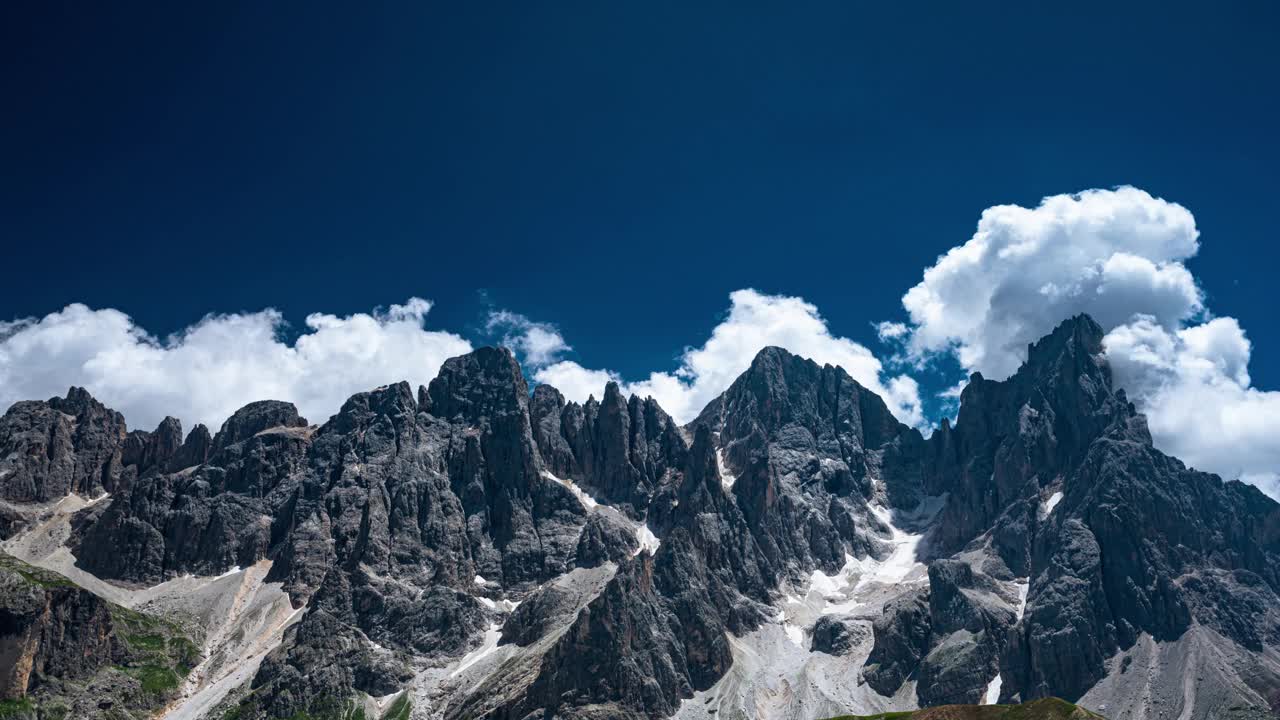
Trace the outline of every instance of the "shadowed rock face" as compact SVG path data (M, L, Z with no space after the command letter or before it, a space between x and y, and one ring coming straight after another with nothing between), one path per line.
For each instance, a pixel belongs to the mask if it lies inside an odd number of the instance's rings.
M32 718L101 716L109 709L121 717L148 716L171 699L176 692L178 675L186 673L197 660L197 648L175 625L115 606L57 574L27 564L0 552L0 700L6 717ZM139 678L174 680L143 684Z
M624 398L617 383L606 385L602 402L591 398L583 405L565 402L560 392L544 384L534 390L531 411L537 445L549 471L559 477L573 480L589 490L599 499L617 506L630 516L643 519L654 496L661 488L672 486L674 474L681 470L685 462L686 444L677 426L652 398Z
M1085 315L1064 322L1051 334L1029 348L1027 361L1015 375L1003 382L990 381L975 373L962 393L957 424L953 429L946 421L930 440L926 483L930 494L949 493L949 500L933 538L939 552L956 551L998 522L1012 528L996 536L995 548L1009 569L1018 576L1027 574L1029 558L1026 543L1022 542L1028 520L1015 512L1001 519L1010 507L1054 484L1084 457L1092 443L1110 429L1122 427L1138 442L1150 443L1144 421L1122 395L1112 387L1110 369L1101 357L1103 330Z
M39 503L57 500L71 493L89 497L126 488L136 476L154 472L180 470L206 461L211 443L204 425L198 425L184 443L181 422L169 416L152 432L140 431L127 432L123 417L92 398L84 388L72 387L65 398L15 403L0 419L0 500L17 503Z
M1210 695L1246 707L1264 706L1280 685L1280 665L1264 659L1280 649L1280 506L1251 487L1188 469L1153 448L1143 419L1112 384L1096 323L1078 316L1030 348L1026 365L1002 383L975 376L962 395L958 421L925 437L894 419L881 399L837 369L769 348L687 428L678 428L652 399L624 398L616 384L580 406L546 385L531 391L510 352L487 347L446 362L435 380L414 394L404 382L353 396L323 427L309 426L287 402L255 402L230 417L215 437L200 425L184 439L175 419L150 432L127 433L121 419L80 391L43 403L18 403L0 421L0 491L9 502L112 491L112 498L79 514L72 543L80 567L100 576L150 584L185 573L216 574L269 557L272 575L306 613L261 667L239 712L245 718L315 714L359 694L382 697L478 650L482 636L517 657L444 699L431 711L448 718L668 717L696 692L715 687L735 662L734 642L775 621L784 594L848 567L885 562L894 550L913 508L942 506L913 560L928 563L917 584L885 589L873 606L811 620L804 649L863 665L850 679L887 698L912 681L919 704L976 703L994 686L1003 700L1083 696L1117 673L1118 657L1149 641L1171 648L1190 637L1218 637L1237 668L1226 682L1191 699L1192 717L1213 717ZM639 538L650 531L660 539L656 551L637 552ZM21 528L22 518L0 514L0 527Z
M823 616L815 623L811 645L813 651L839 656L846 655L864 639L868 636L870 630L865 624L829 616Z
M21 698L58 679L74 680L86 677L123 652L113 634L111 617L106 601L65 581L44 582L41 578L23 575L17 562L6 558L0 565L0 659L0 698L9 699Z
M877 543L859 528L879 528L879 522L866 512L869 501L909 510L919 502L922 490L921 461L925 444L919 433L894 419L881 399L858 384L839 367L825 367L770 346L759 353L748 370L692 423L693 427L706 427L715 434L727 471L736 478L730 492L756 538L765 559L783 571L806 571L817 567L832 573L841 567L847 554L859 557L878 553Z
M73 493L90 496L113 490L120 483L124 468L121 457L126 434L123 417L94 400L83 388L72 388L65 398L54 398L44 402L28 401L15 403L0 420L0 498L14 502L46 502Z

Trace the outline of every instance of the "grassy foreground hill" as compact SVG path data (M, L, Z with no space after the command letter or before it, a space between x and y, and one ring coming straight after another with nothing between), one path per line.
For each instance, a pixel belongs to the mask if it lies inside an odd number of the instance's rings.
M844 715L829 720L1104 720L1101 716L1057 698L1046 698L1019 705L945 705L912 711L892 712L869 715Z

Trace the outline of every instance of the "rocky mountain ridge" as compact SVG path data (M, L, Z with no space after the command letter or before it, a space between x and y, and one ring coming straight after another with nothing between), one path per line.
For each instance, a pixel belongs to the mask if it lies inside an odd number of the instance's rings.
M1026 364L1005 382L971 377L954 426L947 422L928 437L894 419L882 400L840 370L765 347L741 376L688 426L680 428L652 399L625 398L615 383L584 405L567 401L550 385L530 389L511 352L489 347L447 361L427 388L395 384L355 395L322 426L309 425L289 403L261 400L237 411L216 434L167 419L153 432L127 431L122 418L76 388L66 398L15 404L0 421L0 530L36 564L70 555L78 572L122 586L141 587L269 565L263 581L286 592L297 614L245 683L203 695L205 717L326 717L395 707L416 717L481 718L811 717L940 705L1063 697L1114 718L1267 717L1280 706L1280 506L1252 487L1191 470L1154 449L1143 418L1113 384L1096 323L1081 315L1029 348ZM50 520L47 504L70 494L99 498L106 500ZM35 553L29 537L57 520L66 539Z

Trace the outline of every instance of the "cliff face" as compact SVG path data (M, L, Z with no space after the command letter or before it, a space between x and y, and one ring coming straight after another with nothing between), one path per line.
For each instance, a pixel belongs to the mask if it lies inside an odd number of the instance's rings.
M91 497L123 488L136 477L150 472L178 470L204 462L208 454L208 431L199 424L184 441L180 421L167 417L154 432L127 432L123 416L95 401L84 388L72 387L65 398L15 403L0 419L0 447L6 451L0 458L0 499L21 503L42 503L56 500L70 493Z
M11 699L21 698L49 683L52 678L74 680L86 677L114 658L120 650L115 641L110 613L106 601L61 579L21 565L14 560L6 560L0 568L0 669L5 672L0 678L0 697Z
M877 396L833 366L820 366L778 348L763 349L748 369L688 427L679 429L654 401L624 397L615 384L598 401L567 403L553 387L532 390L507 350L485 348L446 362L435 381L415 393L403 382L351 397L323 426L310 426L287 402L253 402L228 419L215 436L199 426L181 441L181 426L168 419L152 433L128 433L118 417L75 389L66 399L17 404L0 420L0 492L9 533L27 532L23 504L74 493L112 497L80 513L69 543L79 567L99 577L146 585L187 574L215 575L262 560L301 611L234 703L241 718L384 710L379 699L404 690L403 701L424 718L794 717L1060 695L1125 717L1156 717L1171 707L1195 719L1221 716L1230 707L1270 711L1280 698L1280 507L1253 488L1188 469L1153 448L1143 419L1113 383L1101 354L1101 329L1085 316L1069 320L1029 350L1027 363L1013 377L997 383L975 376L963 392L958 420L927 437L897 421ZM85 630L70 642L119 636L95 630L91 598L58 611ZM29 646L34 620L13 631L12 656L38 665ZM1138 688L1128 668L1145 662L1146 690ZM22 618L55 614L41 599ZM75 656L100 657L115 650L98 646ZM30 673L6 659L8 678ZM1211 673L1188 669L1217 657Z
M123 472L121 457L125 436L125 423L121 415L104 407L81 388L72 388L65 398L54 398L46 402L31 401L15 403L0 421L0 445L7 450L0 462L0 493L5 499L17 502L47 502L71 493L95 495L118 486Z
M0 700L8 701L9 716L48 717L146 717L175 696L181 679L198 660L198 650L192 641L173 624L116 606L56 574L0 554Z

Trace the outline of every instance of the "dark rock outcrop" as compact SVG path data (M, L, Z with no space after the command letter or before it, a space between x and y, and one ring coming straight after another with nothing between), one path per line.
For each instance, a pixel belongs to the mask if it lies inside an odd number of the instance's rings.
M909 509L921 500L923 440L919 432L896 421L882 400L861 386L838 367L820 365L771 346L759 352L749 369L701 413L692 426L711 429L722 452L726 471L736 477L731 491L764 556L776 568L795 573L818 567L831 574L843 565L846 555L861 557L882 552L875 538L887 530L866 509L878 496L873 477L883 480L883 504Z
M346 699L357 691L379 696L391 693L413 675L404 662L392 655L375 652L368 643L351 632L347 625L323 610L316 609L307 613L303 620L289 629L285 644L266 657L253 681L253 692L235 709L239 717L341 717L346 709Z
M559 392L547 386L539 386L534 392L531 411L536 428L535 439L549 470L559 477L573 480L589 490L599 499L614 505L633 517L643 518L655 493L663 486L674 483L673 476L684 466L686 445L678 427L653 399L624 398L617 384L611 382L606 387L601 402L590 399L583 405L565 403Z
M175 625L154 617L115 606L57 574L27 564L0 553L0 704L7 717L104 717L148 716L175 696L180 680L199 659L197 647Z
M637 544L634 531L604 513L597 513L589 517L580 534L575 555L576 566L587 568L597 567L607 562L620 563L635 554Z
M60 577L44 573L6 557L0 560L0 676L0 699L22 698L57 679L74 680L89 676L123 652L113 634L112 618L106 601L73 585Z
M928 589L922 589L903 594L885 605L881 613L873 622L874 643L863 674L869 685L881 695L893 696L905 680L914 673L921 660L929 650L932 638Z
M65 398L53 398L47 401L24 401L16 403L0 418L0 499L23 503L52 501L71 493L94 496L117 489L123 472L122 449L127 435L123 417L94 400L84 388L72 387Z
M1256 488L1190 470L1119 429L1094 443L1084 461L1064 482L1065 496L1050 525L1037 541L1027 616L1014 636L1005 672L1011 692L1020 692L1023 698L1053 695L1076 699L1106 673L1105 659L1134 643L1143 632L1159 640L1174 640L1197 622L1214 627L1243 646L1258 648L1262 637L1275 633L1275 614L1261 609L1279 607L1280 538L1274 529L1280 521L1280 509Z
M837 656L845 655L858 646L870 635L870 630L864 622L857 622L830 616L823 616L815 624L812 631L811 650Z
M931 564L929 570L930 587L929 608L933 647L920 663L917 678L917 696L921 706L978 703L991 680L999 672L1000 658L1006 646L1008 633L1015 621L1015 613L998 593L998 587L990 578L974 572L969 564L954 560L938 560Z
M928 586L916 570L908 585L876 589L879 615L822 616L810 630L813 651L848 656L872 643L861 676L880 695L894 696L911 680L920 704L975 703L999 671L1004 701L1057 695L1075 701L1115 670L1113 659L1145 638L1166 648L1194 633L1210 633L1238 658L1269 657L1280 650L1280 508L1254 488L1188 469L1153 448L1143 418L1112 383L1096 323L1079 316L1031 347L1024 367L1004 382L974 377L962 395L958 421L924 438L843 371L769 348L687 428L681 430L652 399L625 398L615 383L581 406L544 385L531 392L511 352L487 347L446 362L430 385L413 393L404 382L355 395L325 425L312 428L289 403L264 401L241 408L214 437L199 425L184 439L177 420L167 419L155 431L127 433L122 420L80 390L44 403L17 403L0 421L0 499L20 504L111 491L112 498L76 516L72 545L81 568L111 579L151 584L183 573L216 574L266 558L304 617L264 662L240 711L243 718L323 714L362 694L385 697L425 665L443 668L500 628L499 650L524 652L436 711L449 718L664 717L724 676L735 659L730 641L776 619L781 589L802 587L817 569L830 576L850 562L888 559L927 508L942 506L912 560L928 563ZM1274 696L1280 677L1266 662L1235 661L1231 700L1244 707ZM31 520L21 509L0 504L0 530L14 532ZM661 540L655 552L636 552L640 521ZM574 482L601 503L579 499Z

